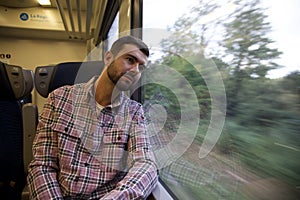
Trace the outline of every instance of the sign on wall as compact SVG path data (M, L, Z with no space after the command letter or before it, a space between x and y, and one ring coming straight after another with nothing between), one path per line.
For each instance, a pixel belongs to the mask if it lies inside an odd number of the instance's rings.
M64 31L64 26L60 14L58 10L54 8L44 8L40 7L26 8L9 8L0 6L0 27L24 28L33 29L40 29L49 30ZM81 21L85 21L85 15L83 13ZM77 20L78 19L74 18L74 23L76 27L77 24ZM70 23L67 15L67 23Z

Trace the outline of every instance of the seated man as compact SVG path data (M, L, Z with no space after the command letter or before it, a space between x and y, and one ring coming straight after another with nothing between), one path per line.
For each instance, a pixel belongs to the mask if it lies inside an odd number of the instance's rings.
M157 168L146 131L143 111L140 104L128 98L123 92L127 90L138 81L148 61L149 51L147 46L139 39L130 36L126 36L117 40L112 46L111 50L106 53L104 59L105 67L102 73L98 78L94 77L87 83L65 86L57 89L50 94L39 119L36 136L33 146L34 159L29 166L28 185L31 199L145 199L151 192L157 182Z

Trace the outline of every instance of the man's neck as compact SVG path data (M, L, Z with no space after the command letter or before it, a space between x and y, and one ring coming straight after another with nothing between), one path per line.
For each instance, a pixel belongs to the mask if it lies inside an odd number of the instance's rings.
M111 104L112 104L113 99L114 99L119 96L120 92L115 88L115 86L108 77L106 72L104 71L98 78L95 83L94 87L95 89L95 99L97 103L103 106L107 106Z

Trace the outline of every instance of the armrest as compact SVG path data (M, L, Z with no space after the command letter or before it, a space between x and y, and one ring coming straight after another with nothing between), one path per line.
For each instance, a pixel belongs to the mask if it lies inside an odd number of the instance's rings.
M37 106L31 103L28 103L23 105L22 110L23 131L23 151L24 171L27 176L28 164L29 166L29 164L33 158L32 151L32 146L35 135L37 125L38 113ZM22 200L29 200L29 194L27 185L26 183L25 187L22 192Z
M30 200L29 197L28 185L26 184L25 188L23 189L22 194L21 200Z
M33 158L32 151L32 145L35 135L37 125L37 121L38 115L37 106L31 103L26 103L28 104L23 105L22 110L23 130L23 152L24 166L24 170L27 175L27 170L29 164Z
M159 180L158 183L154 190L153 191L147 199L148 200L174 200L174 199L165 188L161 183Z

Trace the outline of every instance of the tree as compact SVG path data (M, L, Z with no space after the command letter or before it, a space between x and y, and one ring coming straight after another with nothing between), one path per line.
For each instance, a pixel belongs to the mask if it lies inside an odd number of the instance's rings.
M162 40L161 44L162 48L168 52L182 56L192 56L201 54L205 54L205 50L210 41L208 32L211 32L213 26L219 23L215 21L211 21L206 23L198 23L199 19L201 19L214 11L219 7L215 1L199 0L197 6L191 9L190 13L188 15L184 15L178 19L172 27L167 30L171 32L171 36L166 40ZM165 55L169 57L169 54Z
M279 67L279 65L272 61L280 56L281 52L274 48L269 47L274 42L266 35L271 29L270 23L265 21L267 16L263 14L263 9L259 7L260 0L250 1L241 0L237 3L243 7L238 9L234 19L226 24L225 25L226 32L222 44L226 51L225 57L230 57L232 61L228 62L230 70L229 70L231 77L227 83L229 90L227 90L229 114L234 115L236 114L236 109L240 101L240 96L242 96L243 84L248 79L258 79L263 80L266 76L268 71Z

